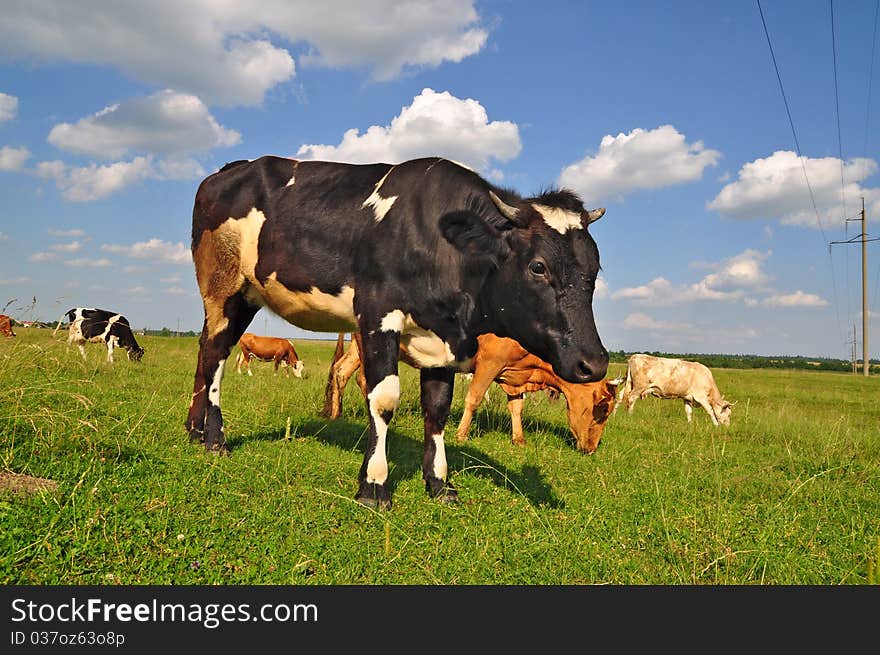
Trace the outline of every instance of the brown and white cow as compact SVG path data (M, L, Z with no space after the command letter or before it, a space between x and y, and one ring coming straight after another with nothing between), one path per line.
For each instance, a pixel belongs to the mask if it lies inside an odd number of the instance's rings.
M464 411L457 430L458 442L466 441L473 417L493 381L499 384L507 395L512 424L512 444L525 445L522 423L522 413L525 392L550 391L563 394L567 402L569 426L581 452L591 454L596 451L607 421L614 407L616 391L622 379L582 383L570 383L555 374L550 364L529 353L515 340L490 334L478 336L478 349L471 366L472 379L466 397ZM336 419L341 413L343 391L349 379L360 368L359 341L355 333L347 351L343 354L343 334L339 337L325 392L325 404L321 415ZM401 359L412 366L416 366L403 346L400 353ZM358 374L357 380L362 392L366 393L362 374Z
M14 337L16 336L12 328L11 318L6 315L0 315L0 335L7 337Z
M292 368L295 377L301 378L304 364L299 358L292 343L288 339L276 337L260 336L246 331L239 340L238 344L241 351L236 360L236 370L240 375L242 363L249 375L253 375L250 366L250 359L255 358L265 362L274 361L274 371L276 375L280 365L284 367L288 377Z
M714 425L729 425L733 403L725 400L718 389L711 372L704 364L678 359L657 357L645 354L635 354L629 357L626 377L618 404L625 405L630 415L637 400L651 395L665 399L680 399L684 401L687 420L691 423L693 407L698 404L708 413Z

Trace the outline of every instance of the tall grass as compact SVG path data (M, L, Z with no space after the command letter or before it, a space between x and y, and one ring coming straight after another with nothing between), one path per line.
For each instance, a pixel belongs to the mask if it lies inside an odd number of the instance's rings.
M727 398L737 401L729 428L715 428L701 409L688 424L680 401L640 400L631 416L623 408L609 421L599 452L589 457L576 452L568 432L563 399L552 403L542 394L528 395L524 415L527 446L513 446L504 394L496 387L477 414L468 443L455 443L454 426L460 417L467 381L458 379L446 443L451 475L463 502L451 507L428 499L420 476L422 433L417 372L401 364L402 400L390 428L388 450L394 507L389 513L366 509L353 500L366 432L366 415L357 385L348 385L343 418L329 423L318 416L332 348L330 342L298 341L295 346L306 364L304 379L272 374L271 365L255 363L253 378L228 369L223 386L223 410L233 457L217 458L190 444L182 428L190 398L197 339L142 337L147 354L139 365L121 356L110 366L101 347L90 344L86 363L47 330L20 330L17 338L0 341L0 468L56 480L59 488L26 496L0 492L0 579L5 584L768 584L876 584L880 548L880 431L876 407L880 381L847 374L761 370L714 370L716 381ZM623 365L612 365L609 377L623 373Z

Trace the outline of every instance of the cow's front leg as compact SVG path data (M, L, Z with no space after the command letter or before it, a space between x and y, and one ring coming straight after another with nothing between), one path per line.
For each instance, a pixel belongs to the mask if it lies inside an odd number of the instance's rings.
M524 393L514 395L508 394L508 409L510 414L511 420L512 437L511 442L516 445L522 446L526 446L522 422L522 414L524 402Z
M398 373L399 332L393 331L377 330L371 333L364 331L362 356L367 385L366 402L370 428L363 461L359 474L359 488L355 498L364 506L390 509L392 504L390 492L388 488L388 466L386 450L387 428L399 403L400 389Z
M423 410L424 424L424 451L422 469L427 491L431 497L439 498L444 502L458 502L458 495L451 483L447 481L448 469L444 441L444 427L448 418L453 394L455 370L451 368L427 368L420 370L421 405Z

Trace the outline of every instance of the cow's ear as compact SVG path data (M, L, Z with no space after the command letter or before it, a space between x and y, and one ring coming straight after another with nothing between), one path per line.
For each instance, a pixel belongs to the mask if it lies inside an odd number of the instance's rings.
M458 211L448 213L441 217L439 224L443 237L460 252L474 258L489 260L496 264L505 258L509 248L501 233L483 220L479 215L469 211Z

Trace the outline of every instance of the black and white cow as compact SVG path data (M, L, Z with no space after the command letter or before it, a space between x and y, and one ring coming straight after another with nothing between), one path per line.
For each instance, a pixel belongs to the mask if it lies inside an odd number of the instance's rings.
M107 361L114 363L113 351L116 346L126 349L130 360L140 361L145 351L139 345L135 339L127 319L120 314L106 310L80 307L67 311L66 315L70 324L67 345L76 343L84 360L86 356L84 346L86 342L102 342L106 344L107 350ZM58 331L61 323L60 319L52 336Z
M386 428L399 402L398 353L402 342L420 367L424 428L423 476L429 495L454 503L458 494L448 481L443 429L449 414L456 368L466 365L477 351L477 335L490 332L514 339L550 364L561 377L576 384L604 378L609 357L597 334L591 304L599 263L598 249L586 226L604 215L604 209L587 211L575 193L558 189L527 199L493 186L468 168L438 157L397 163L358 165L268 157L231 163L201 182L194 203L191 249L205 312L191 405L185 425L192 441L203 441L208 451L227 452L220 404L221 382L230 351L262 305L303 329L321 332L361 331L370 433L359 475L358 501L369 506L391 507L386 448Z

